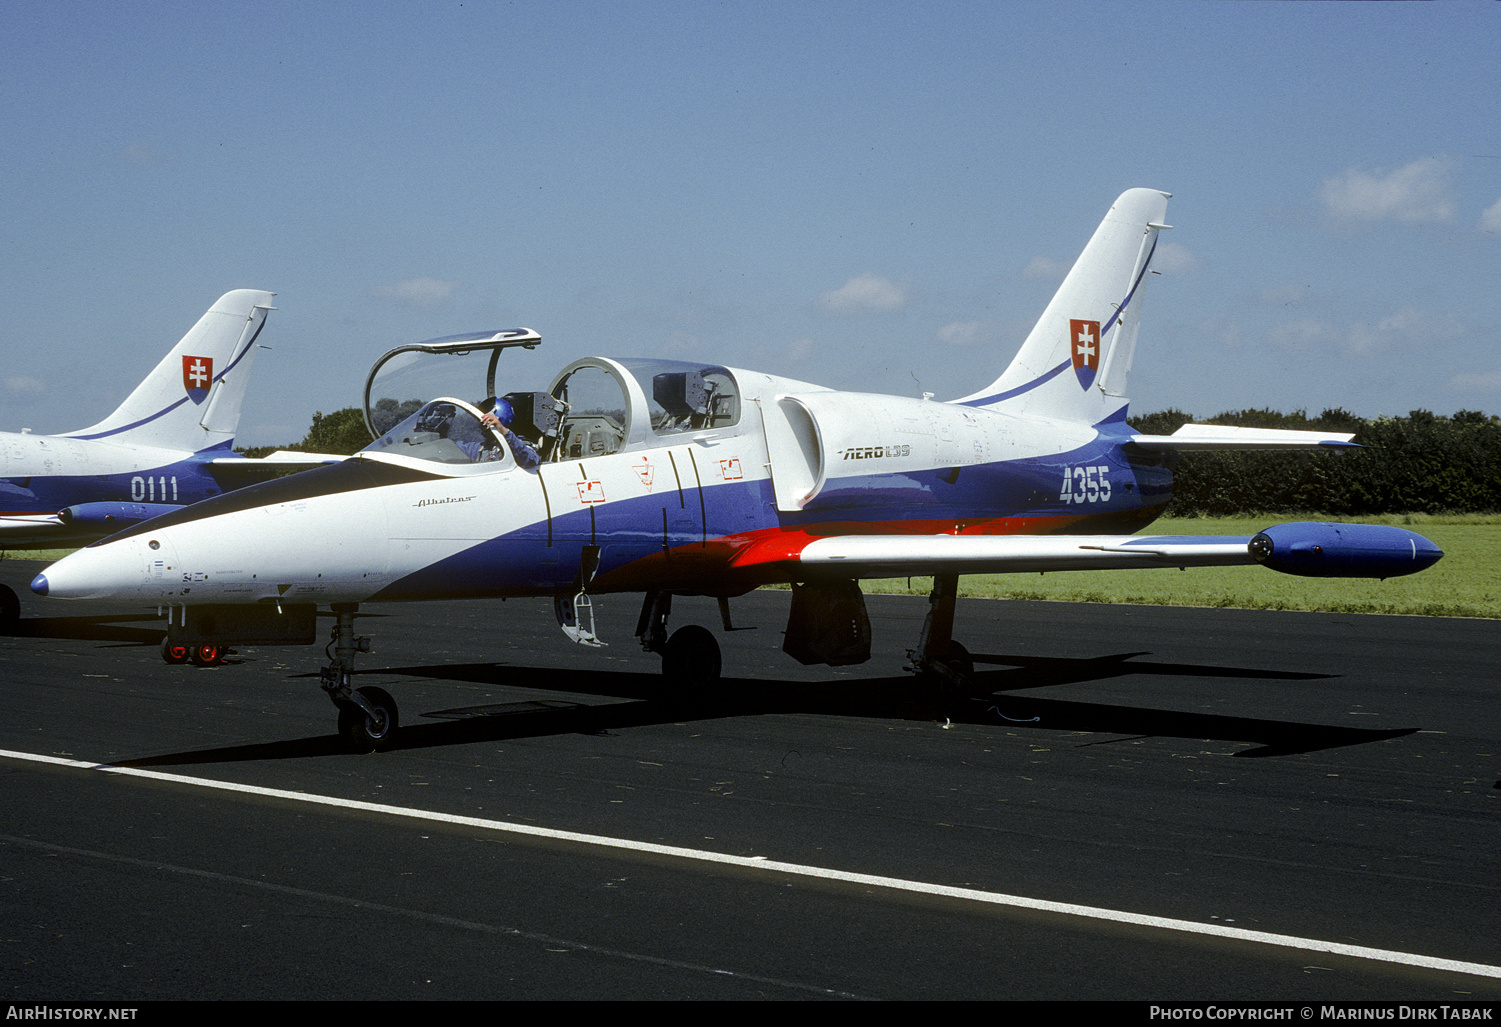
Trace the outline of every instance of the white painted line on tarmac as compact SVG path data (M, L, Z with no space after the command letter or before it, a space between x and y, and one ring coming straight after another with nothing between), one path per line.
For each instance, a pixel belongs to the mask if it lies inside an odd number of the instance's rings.
M1501 979L1501 966L1443 958L1108 909L777 861L554 829L300 792L5 750L0 750L0 757L55 766L129 776L211 789L487 830L748 869L963 900L988 905L1018 908L1105 921L1443 971Z

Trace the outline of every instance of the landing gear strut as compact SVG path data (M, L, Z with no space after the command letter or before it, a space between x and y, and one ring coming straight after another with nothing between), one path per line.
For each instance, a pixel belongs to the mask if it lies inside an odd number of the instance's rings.
M718 681L722 667L720 648L712 633L698 625L684 626L668 637L667 624L671 607L671 593L662 590L646 593L635 633L641 642L644 651L661 653L663 674L669 693L677 694L711 685Z
M399 723L398 709L394 700L385 690L374 686L351 688L356 653L371 651L369 637L355 637L354 620L357 604L332 604L336 620L326 652L330 654L330 663L320 670L320 684L338 709L338 730L348 745L357 752L368 752L386 748L391 744Z
M966 648L952 638L958 575L935 575L933 588L929 598L930 607L923 626L917 648L907 651L910 662L908 669L916 673L920 679L944 689L959 692L969 688L973 675L973 662Z

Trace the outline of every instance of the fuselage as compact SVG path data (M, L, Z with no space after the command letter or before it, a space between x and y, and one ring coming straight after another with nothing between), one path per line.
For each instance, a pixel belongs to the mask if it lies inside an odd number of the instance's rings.
M164 604L291 602L353 602L666 589L728 596L790 576L800 547L822 536L866 533L899 534L1128 533L1154 520L1169 498L1172 473L1161 457L1132 451L1125 422L1095 426L1019 418L1001 412L909 398L833 392L804 383L746 371L719 368L735 392L722 417L673 426L638 386L651 377L620 362L577 361L620 382L622 410L567 423L540 467L525 469L509 457L487 463L435 463L376 446L343 463L234 492L135 526L48 569L45 587L50 595L85 598L98 594ZM601 424L610 441L594 445Z
M20 433L0 433L0 521L5 521L0 543L10 547L31 544L78 544L116 531L101 515L98 522L58 524L53 516L63 509L89 504L136 504L152 510L189 504L220 494L224 489L208 470L208 460L228 454L230 442L197 453L164 448Z

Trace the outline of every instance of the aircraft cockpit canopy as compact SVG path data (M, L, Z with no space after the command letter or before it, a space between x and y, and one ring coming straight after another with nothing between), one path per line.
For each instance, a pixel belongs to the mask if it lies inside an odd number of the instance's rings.
M510 453L502 440L490 429L482 425L480 411L466 402L450 398L440 398L423 405L362 450L361 454L395 455L449 465L501 464L510 462Z
M515 347L533 349L542 341L538 332L522 328L498 331L469 333L424 341L391 349L374 364L367 378L364 395L364 417L372 439L384 435L424 403L441 396L464 396L474 400L495 395L497 365L504 349Z
M655 435L666 435L728 427L738 423L740 414L740 397L733 375L724 367L688 362L664 360L628 359L621 362L639 382L649 403L650 422Z
M511 429L550 462L584 459L635 449L669 445L677 436L713 434L738 426L743 408L740 389L731 371L722 366L682 360L584 358L565 365L545 392L509 392L500 397L512 410ZM379 359L368 374L364 396L364 419L374 441L364 452L396 453L446 463L474 462L474 458L458 456L486 430L478 426L476 412L488 411L496 394L497 364L504 349L518 346L534 349L541 337L527 328L444 337L393 349Z
M554 461L608 455L633 446L654 446L660 437L732 427L740 421L740 394L732 373L722 366L683 361L635 358L616 360L589 358L567 365L554 381L548 392L560 411L556 440L545 455Z

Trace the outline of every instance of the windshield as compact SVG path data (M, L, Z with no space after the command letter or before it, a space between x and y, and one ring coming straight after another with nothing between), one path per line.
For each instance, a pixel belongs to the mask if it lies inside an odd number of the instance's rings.
M399 455L438 463L463 465L506 461L510 454L501 439L481 424L481 415L477 409L462 401L446 398L427 402L360 452Z
M531 349L540 343L540 336L529 329L513 329L448 336L399 347L384 354L373 366L367 378L364 396L366 421L373 438L385 434L428 401L444 396L488 397L496 394L497 363L505 349L516 347Z
M655 434L666 435L731 426L739 421L740 403L736 382L728 369L721 366L671 360L630 358L620 361L636 379L648 399L651 425Z

